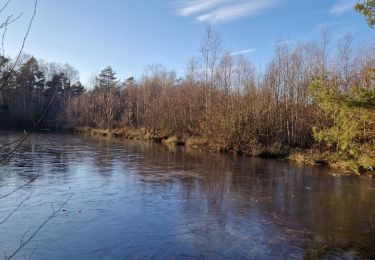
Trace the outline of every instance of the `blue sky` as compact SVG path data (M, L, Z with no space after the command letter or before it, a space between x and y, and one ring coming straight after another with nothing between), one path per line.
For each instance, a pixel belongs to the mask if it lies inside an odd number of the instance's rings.
M207 23L211 23L213 27L220 35L223 42L223 49L236 53L243 53L249 58L256 68L264 68L272 56L276 40L284 40L292 44L296 42L317 39L322 28L328 29L332 42L346 32L352 33L356 43L374 41L375 30L367 27L363 17L352 11L353 0L190 0L49 0L39 0L37 14L25 47L25 52L47 61L67 62L80 71L81 80L87 83L91 75L98 73L104 66L111 65L117 72L118 77L122 79L132 76L140 76L150 64L161 63L170 69L175 69L179 75L183 72L186 62L193 56L198 54L199 44ZM9 27L5 43L5 53L14 56L20 47L29 19L33 13L34 0L12 0L7 10L1 14L3 19L10 14L23 13L22 17Z

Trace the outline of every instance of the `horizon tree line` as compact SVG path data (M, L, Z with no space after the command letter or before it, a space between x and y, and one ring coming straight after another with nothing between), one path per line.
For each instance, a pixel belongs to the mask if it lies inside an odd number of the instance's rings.
M375 67L375 44L354 46L352 37L348 34L342 36L337 43L331 43L327 33L323 32L320 39L291 45L286 42L276 42L274 56L263 72L259 72L244 55L235 55L221 50L221 41L219 35L208 25L200 46L198 55L187 62L185 76L178 78L176 72L158 64L150 65L145 74L137 79L130 77L125 80L120 80L111 66L104 68L94 79L91 88L86 88L79 82L78 72L68 64L64 65L39 61L32 57L23 56L23 62L11 72L0 95L0 119L2 128L17 127L26 128L36 123L48 106L48 112L39 123L38 128L61 128L86 127L107 129L120 128L135 128L154 135L196 139L197 145L216 151L231 152L248 155L286 154L291 149L328 148L327 143L322 146L322 138L318 138L313 129L328 129L335 124L335 120L325 113L310 88L318 78L325 86L341 95L348 95L358 87L370 90L374 88L374 80L370 71ZM10 69L10 58L1 57L0 70L4 77ZM49 108L49 102L54 100Z

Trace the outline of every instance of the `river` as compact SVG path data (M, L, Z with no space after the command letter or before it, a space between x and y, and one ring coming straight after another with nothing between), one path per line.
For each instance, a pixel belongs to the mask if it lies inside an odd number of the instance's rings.
M9 162L0 168L0 258L29 259L242 259L301 259L308 250L318 244L342 244L367 240L366 236L375 229L375 180L354 177L334 177L332 171L322 167L301 165L292 162L216 154L146 142L101 138L93 138L69 134L36 133L30 136ZM11 142L23 135L0 132L0 145ZM9 147L2 147L0 153L9 152Z

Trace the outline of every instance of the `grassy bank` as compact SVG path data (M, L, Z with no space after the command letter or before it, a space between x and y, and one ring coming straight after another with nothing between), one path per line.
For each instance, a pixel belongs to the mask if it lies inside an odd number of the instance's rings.
M213 141L203 137L188 137L170 136L157 133L153 133L144 129L125 128L109 129L100 129L85 127L81 128L74 128L73 131L77 133L93 136L109 137L116 138L122 138L136 140L150 141L167 145L180 145L195 149L208 151L212 152L231 153L237 154L243 156L254 156L264 158L273 158L284 159L300 163L312 165L321 165L338 170L341 175L363 175L370 176L374 175L374 171L359 172L354 169L353 162L342 159L339 155L327 152L322 152L312 149L307 150L297 149L287 149L280 146L276 146L265 149L255 145L254 149L246 151L236 151L220 147L220 144L214 143Z
M375 174L374 170L369 171L358 167L355 161L347 160L341 156L335 153L329 152L330 151L321 152L315 149L303 150L298 149L296 150L292 150L286 159L300 163L312 165L323 165L328 167L339 171L340 175L354 175L371 177Z

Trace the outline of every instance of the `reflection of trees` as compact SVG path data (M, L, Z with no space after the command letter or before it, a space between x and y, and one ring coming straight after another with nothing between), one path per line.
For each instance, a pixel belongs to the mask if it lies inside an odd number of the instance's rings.
M179 218L173 224L186 230L189 235L185 236L198 252L217 249L224 246L224 254L230 255L231 251L237 251L236 246L241 247L244 255L254 247L262 246L261 250L265 250L279 254L278 249L293 246L305 249L312 240L323 241L349 241L360 240L364 234L374 229L375 203L372 199L375 193L374 182L341 177L337 178L324 173L326 169L317 167L301 166L286 162L253 158L244 158L194 151L178 147L172 150L165 146L151 143L98 138L98 139L67 135L55 135L43 134L33 136L25 143L17 156L27 155L23 165L9 164L14 170L20 172L20 179L27 183L31 177L27 172L58 180L59 185L71 185L71 181L75 179L77 165L84 165L89 174L87 178L97 181L102 179L104 183L117 182L123 178L131 181L136 196L155 212L163 208L164 199L176 202ZM113 192L121 193L121 182ZM43 148L47 142L49 149ZM7 182L6 176L1 182Z
M140 179L148 181L147 174L153 177L155 172L159 175L154 180L160 185L168 186L173 182L181 183L184 214L188 215L197 210L206 211L207 216L214 216L224 231L227 221L242 220L240 216L248 216L258 214L257 222L271 223L277 224L270 234L279 239L285 239L284 243L301 239L300 245L305 247L309 240L313 239L326 241L334 239L340 241L350 241L358 239L370 230L374 229L375 203L371 198L374 194L374 185L371 181L361 184L362 180L341 177L337 178L324 173L326 169L315 167L301 166L286 162L282 162L252 158L236 158L214 154L209 154L181 149L171 152L162 146L151 144L137 144L132 147L134 153L142 154L143 159L137 165ZM208 218L203 218L199 221L207 221L207 226L212 224ZM266 228L265 232L271 232Z

